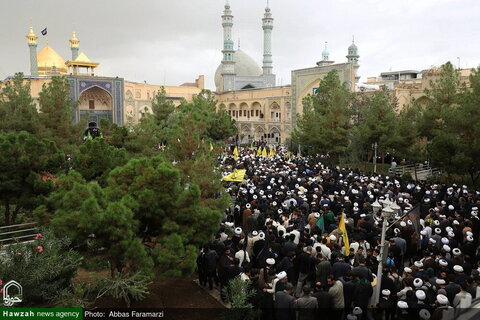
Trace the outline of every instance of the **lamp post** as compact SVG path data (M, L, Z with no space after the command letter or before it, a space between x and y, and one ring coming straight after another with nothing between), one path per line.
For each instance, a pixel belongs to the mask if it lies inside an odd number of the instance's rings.
M374 167L374 173L378 172L377 171L377 149L378 145L376 141L373 146L374 150L374 157L373 161Z
M388 220L392 215L395 212L389 207L391 206L388 206L382 209L382 216L383 220L381 237L380 252L379 256L380 260L378 265L377 278L377 290L375 290L375 294L374 303L375 307L378 304L380 296L382 278L383 268L383 256L385 244L386 231L388 224ZM372 206L373 208L373 203Z
M393 202L390 206L390 207L393 211L394 214L400 214L401 210L401 207L399 206L398 205L396 202Z
M371 206L372 206L373 213L375 214L379 213L378 212L382 207L382 206L376 199L374 203L373 202Z

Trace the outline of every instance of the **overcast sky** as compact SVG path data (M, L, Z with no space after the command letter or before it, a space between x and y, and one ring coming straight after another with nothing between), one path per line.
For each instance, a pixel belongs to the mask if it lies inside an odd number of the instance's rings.
M191 82L200 74L205 75L207 88L214 89L213 75L222 57L221 53L223 38L221 23L221 16L225 0L84 0L80 1L62 0L0 0L0 79L20 71L29 74L29 52L25 37L31 20L35 31L39 38L39 51L45 44L45 39L39 32L47 26L50 45L67 61L71 56L68 40L74 25L80 42L80 49L93 61L100 62L99 75L118 76L128 80L155 84L178 85L185 82ZM477 67L480 63L480 0L269 0L274 19L273 42L273 64L278 84L290 84L291 70L313 66L320 58L326 40L333 60L343 62L353 34L360 53L360 74L364 82L368 76L378 76L382 71L410 69L421 70L450 60L457 66L459 56L461 67ZM237 47L237 40L241 38L241 48L261 65L263 48L263 32L261 26L266 0L230 0L234 17L233 36Z

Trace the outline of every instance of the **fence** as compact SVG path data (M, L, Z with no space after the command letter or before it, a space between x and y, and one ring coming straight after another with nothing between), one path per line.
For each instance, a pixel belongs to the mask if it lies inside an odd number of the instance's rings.
M411 175L414 180L420 181L424 181L430 177L430 176L435 175L441 174L440 170L436 168L432 168L426 165L422 164L411 164L413 165L399 166L393 168L389 168L389 172L400 176L407 173Z
M5 226L0 227L0 246L11 244L17 242L27 242L33 240L36 235L38 230L36 222L27 223Z

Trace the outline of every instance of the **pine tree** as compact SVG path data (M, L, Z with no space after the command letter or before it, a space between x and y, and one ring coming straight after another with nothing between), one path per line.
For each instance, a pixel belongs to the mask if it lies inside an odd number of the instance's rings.
M396 113L397 102L394 96L390 94L385 90L383 90L375 93L368 101L368 106L364 108L363 119L358 128L361 139L366 146L370 146L377 142L379 150L383 152L382 153L394 151L395 146L395 139L397 114Z
M32 210L43 202L44 196L53 189L54 183L50 177L65 168L65 155L58 150L53 142L46 140L39 140L34 136L24 131L17 133L9 133L0 135L0 199L4 207L4 221L7 225L15 221L17 214L22 210ZM13 212L10 211L12 204L15 208Z
M0 132L16 132L25 131L31 133L37 133L39 126L38 112L30 93L30 81L24 79L22 73L17 73L10 81L6 81L4 86L0 91Z
M292 140L306 147L308 153L315 155L315 154L328 155L331 163L332 164L338 163L339 156L345 152L349 142L349 130L351 126L350 118L352 113L351 105L352 95L341 83L336 70L332 70L320 83L318 93L314 96L307 96L303 102L303 115L298 116L297 125L292 134Z
M212 209L202 204L200 188L196 185L182 183L180 172L159 156L152 158L142 158L129 161L125 166L114 169L110 174L108 195L111 200L123 201L135 213L135 218L140 224L140 234L145 240L155 238L157 245L154 251L155 260L161 277L174 277L190 275L194 271L196 258L196 248L208 240L218 227L221 217L221 211Z
M87 181L96 180L102 185L105 185L105 181L110 171L116 167L124 165L127 161L127 153L125 149L119 149L107 144L103 138L98 138L86 141L79 147L79 151L73 155L72 164L73 169L80 173Z
M429 88L425 88L425 93L429 100L419 120L419 129L421 136L430 141L445 128L445 124L446 114L451 108L457 104L460 84L459 73L450 62L448 62L441 66L438 78L430 81Z
M74 245L78 247L85 246L88 240L93 238L99 247L104 247L110 264L112 278L118 273L134 274L140 272L147 276L152 276L153 263L146 250L137 236L139 223L130 207L127 199L121 199L112 200L107 197L106 191L94 182L87 183L77 172L71 171L66 175L59 177L59 188L50 195L46 204L38 207L35 212L40 221L49 225L58 236L67 237L72 240Z
M472 72L470 79L470 84L471 90L466 88L454 93L455 97L455 105L443 110L442 130L437 131L437 135L432 140L428 148L433 164L445 170L449 173L453 173L462 175L468 173L474 186L476 186L480 175L480 127L478 124L480 120L480 67ZM453 95L450 89L445 92L439 92L438 95L443 96ZM449 78L439 80L445 83Z
M43 85L42 90L39 95L40 113L39 115L41 127L40 136L44 138L49 139L55 142L58 148L68 154L73 153L82 142L83 134L85 123L80 122L74 125L73 118L74 103L69 97L70 88L68 80L64 77L52 77L50 82Z

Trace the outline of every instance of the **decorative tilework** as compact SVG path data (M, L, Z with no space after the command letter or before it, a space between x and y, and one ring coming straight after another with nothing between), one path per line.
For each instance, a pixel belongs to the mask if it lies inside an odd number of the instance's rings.
M80 81L79 79L81 89L80 93L94 86L97 86L105 90L111 94L113 97L113 93L110 85L111 81L109 80L87 80L81 79ZM108 84L109 86L106 85Z
M122 125L123 123L123 81L115 81L115 97L114 112L116 113L116 117L115 121L118 125Z

